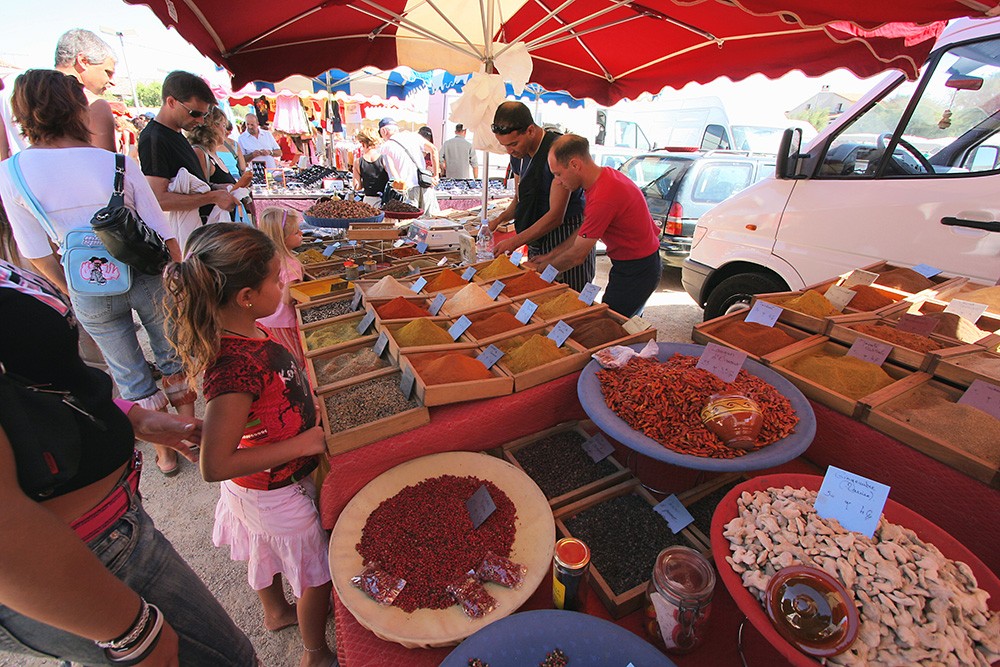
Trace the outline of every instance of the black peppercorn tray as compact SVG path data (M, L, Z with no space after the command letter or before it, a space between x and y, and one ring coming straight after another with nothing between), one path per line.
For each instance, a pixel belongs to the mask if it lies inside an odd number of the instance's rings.
M613 453L599 464L594 463L581 447L579 452L582 456L573 456L564 460L547 461L541 465L532 465L527 456L533 446L543 445L554 437L560 437L568 433L577 434L581 443L599 431L591 420L566 422L537 433L514 440L502 446L503 458L525 472L539 485L554 510L582 499L592 494L631 478L631 473L619 463ZM591 481L578 485L570 483L574 476L581 478L595 478ZM593 473L599 467L607 472L598 477ZM560 466L573 466L563 470L563 479L559 475ZM550 470L542 470L543 465L552 465Z

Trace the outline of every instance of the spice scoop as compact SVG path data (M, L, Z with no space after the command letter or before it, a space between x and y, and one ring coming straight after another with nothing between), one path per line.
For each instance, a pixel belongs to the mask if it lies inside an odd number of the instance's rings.
M700 415L705 426L722 440L725 445L733 449L752 450L763 423L763 417L760 407L755 401L744 395L733 393L718 393L710 396Z

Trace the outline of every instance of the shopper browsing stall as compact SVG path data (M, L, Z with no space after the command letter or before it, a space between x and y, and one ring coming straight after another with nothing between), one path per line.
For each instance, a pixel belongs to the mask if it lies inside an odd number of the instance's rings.
M271 133L267 130L261 128L258 121L258 116L252 112L246 115L246 130L238 137L238 144L245 158L249 161L263 163L266 169L273 169L277 167L275 159L282 156L282 150Z
M579 188L569 191L555 183L547 159L551 145L561 134L543 129L534 123L529 109L521 102L504 102L495 112L492 130L499 142L511 156L511 165L517 185L514 197L507 209L489 223L491 231L507 221L514 220L516 235L496 244L495 253L509 252L525 244L529 246L529 258L547 254L567 239L574 238L583 218L584 196ZM573 264L558 278L578 291L594 278L596 258L592 247L589 253L581 262Z
M603 300L611 309L627 317L640 314L648 298L657 287L661 273L658 233L643 195L636 185L620 172L609 167L601 167L592 160L587 139L571 134L555 139L548 154L548 163L556 182L566 190L581 188L587 193L583 222L577 234L567 239L551 252L534 258L528 263L541 270L550 264L562 271L578 266L592 253L598 239L605 243L612 266Z

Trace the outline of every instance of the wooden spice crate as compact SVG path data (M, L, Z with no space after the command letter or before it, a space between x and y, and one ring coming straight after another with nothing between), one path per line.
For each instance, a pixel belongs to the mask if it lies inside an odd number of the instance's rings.
M963 300L965 295L971 292L996 286L967 279L956 290L937 296L939 300L947 302L956 299ZM989 307L987 313L1000 319L1000 310L994 307Z
M518 392L583 369L590 362L590 357L583 348L568 338L562 347L568 347L573 353L552 361L518 373L511 370L505 361L506 353L497 363L505 373L514 379L514 391ZM556 322L550 325L545 323L534 324L522 330L517 335L510 332L501 338L494 339L493 343L499 347L504 341L517 336L524 336L529 337L534 334L547 336Z
M458 354L474 358L483 350L477 348L466 348L439 352L403 354L399 358L400 366L412 368L416 380L415 391L419 400L428 407L508 395L513 392L514 380L496 365L489 369L492 377L488 379L475 380L462 382L428 385L420 372L416 370L413 362L445 353Z
M371 290L382 278L375 278L367 275L363 278L355 281L355 285L360 289L363 295L366 300L374 298L382 299L383 298L394 298L394 296L378 295L379 296L369 294ZM408 276L405 280L397 279L398 282L416 297L421 296L409 289L413 282ZM410 294L406 294L405 296L410 296Z
M306 358L316 356L322 353L345 347L366 339L374 340L375 336L370 333L366 335L344 341L336 344L310 350L306 341L306 334L311 331L333 323L352 322L355 326L359 325L366 313L365 311L356 311L356 312L313 323L300 327L299 332L300 344ZM369 332L374 330L370 327Z
M344 273L343 262L334 260L321 263L316 263L308 265L303 265L304 276L310 281L319 280L325 278L344 278Z
M319 395L322 426L326 435L327 451L331 456L343 453L424 425L430 422L430 414L426 407L422 405L373 422L353 427L336 433L332 432L326 406L326 398L335 393L349 390L360 383L384 376L391 376L398 382L402 372L396 368L389 368L361 376L354 382L347 385L339 385L337 388Z
M512 296L506 293L506 289L500 293L509 298L514 302L521 303L526 299L534 300L550 292L557 292L568 288L564 284L554 282L540 289Z
M909 394L925 384L942 392L947 399L954 403L965 391L933 379L928 373L917 373L865 399L868 405L862 421L882 432L905 443L913 448L994 488L1000 489L1000 468L996 463L986 460L919 428L888 412L895 402L905 399ZM954 434L963 436L963 424L954 424Z
M415 317L397 318L383 318L378 312L378 308L387 304L398 297L382 298L365 300L365 308L375 311L376 317L376 325L380 327L389 322L407 322L418 317L431 317L429 314ZM412 297L403 297L410 303L427 310L430 305L430 300L424 296L415 293ZM431 318L434 319L448 319L446 318Z
M936 377L966 388L977 379L996 384L1000 384L1000 355L993 351L987 350L977 345L964 345L931 353L931 362L927 371ZM970 361L978 360L991 364L992 373L988 372L985 368L977 369Z
M717 336L717 332L724 327L734 322L743 322L750 310L741 310L694 325L692 332L692 339L695 343L705 345L709 343L713 343L747 352L749 358L761 362L763 357L745 350L736 342L728 341ZM784 323L779 320L773 327L787 334L797 341L801 341L806 339L815 340L819 335ZM780 348L777 352L785 348Z
M579 433L586 440L599 431L591 420L565 422L545 430L512 441L502 445L503 456L511 464L527 473L518 457L518 453L535 444L554 435L568 431ZM548 499L550 507L557 509L580 500L594 493L632 478L631 472L619 463L613 453L606 458L614 468L615 472L591 482Z
M401 347L396 339L395 332L413 320L407 321L393 321L382 324L379 330L387 333L389 340L388 348L393 356L397 358L402 354L414 354L424 352L430 352L449 351L474 348L478 347L474 341L464 333L455 341L447 344ZM445 317L435 317L429 319L436 325L446 331L455 321Z
M508 302L503 302L484 309L467 314L467 316L474 324L479 321L486 319L500 312L506 312L513 316L518 312L519 305ZM494 342L521 333L526 329L532 326L529 319L529 323L515 329L490 336L479 338L472 332L471 327L467 332L468 337L479 345L485 347Z
M575 330L579 325L599 319L610 319L622 327L629 319L612 310L606 304L594 304L593 308L588 308L578 313L570 313L562 319ZM581 347L588 356L599 350L615 345L628 345L655 340L657 335L657 330L653 327L632 334L626 333L626 335L591 347L586 347L571 334L570 339Z
M353 284L341 278L326 278L322 279L302 282L294 284L289 287L289 293L297 302L304 303L318 299L344 294L353 289Z
M447 299L441 309L441 313L453 318L457 318L464 314L468 316L493 307L497 304L507 304L512 302L501 294L491 302L471 310L460 312L456 311L452 303L452 299L462 288L457 288L449 294ZM486 291L488 286L478 285ZM472 284L478 284L473 282Z
M869 337L892 346L892 350L887 359L902 366L915 370L926 370L930 365L934 354L942 350L955 347L955 343L950 339L933 334L929 337L935 342L942 346L938 351L922 352L870 335L860 333L851 327L860 324L883 322L889 322L894 329L896 320L886 320L870 314L857 314L843 317L832 323L827 335L831 340L850 346L860 337Z
M347 302L348 307L353 298L353 293L342 293L331 297L315 299L305 302L297 302L294 306L296 313L296 318L297 324L300 330L304 327L325 320L317 320L314 322L304 322L303 319L304 314L311 310L325 305L343 301ZM332 318L323 318L327 320ZM343 315L333 316L338 317Z
M638 495L652 507L658 503L654 497L644 489L638 479L632 478L554 511L554 516L558 533L562 536L573 536L565 522L583 511L613 498L629 494ZM614 619L620 618L642 607L647 584L644 582L627 591L616 594L611 588L592 559L590 570L591 586L604 604ZM704 544L686 527L677 534L680 541L706 555ZM645 574L647 581L651 573L651 568Z
M354 240L394 240L400 237L399 232L394 225L390 225L383 227L375 227L374 223L357 226L352 225L348 227L347 234L348 238Z
M984 337L974 341L963 341L954 337L938 334L934 334L939 340L951 342L953 346L972 344L988 346L990 333L1000 331L1000 315L994 315L990 313L985 313L972 324L986 332ZM905 313L917 315L925 315L942 313L949 304L945 301L934 299L926 298L910 304L907 309L884 314L883 318L889 321L897 321Z
M828 324L827 317L817 317L798 312L784 307L784 303L794 298L802 295L805 291L763 293L752 296L751 307L758 301L763 301L783 308L778 318L778 322L814 334L825 334Z
M326 360L346 354L354 353L366 348L373 348L374 344L371 336L367 336L352 343L322 351L318 354L306 358L306 365L316 393L326 392L337 387L356 382L360 376L354 376L334 382L323 382L318 371L318 366ZM387 361L386 369L396 365L395 359L387 353L382 358Z
M494 260L489 260L472 264L476 269L477 273L473 278L474 281L484 286L489 285L498 280L504 281L505 278L511 278L521 275L527 271L519 266L508 270L494 277L485 279L480 277L478 274L481 270L489 266Z
M764 357L764 362L798 387L806 397L821 403L845 415L858 418L864 409L863 399L854 399L839 393L791 370L788 365L801 358L821 351L840 356L846 355L848 348L825 337L805 340ZM898 381L910 375L911 371L886 361L881 367L889 376Z
M938 274L929 279L935 286L915 292L909 292L888 288L910 295L922 294L929 296L936 294L948 294L958 290L967 279L960 277L948 277L942 274ZM912 268L902 265L892 264L883 259L858 269L874 273L881 273L895 269ZM849 271L839 276L834 282L827 280L805 288L806 289L814 289L823 292L832 284L842 284L853 271ZM876 278L873 284L874 287L883 287Z
M540 307L545 303L568 292L578 295L580 294L568 286L561 283L556 283L550 288L517 296L510 300L519 307L527 298ZM594 304L578 310L562 314L553 318L545 319L536 311L532 317L530 322L537 323L554 323L567 317L580 315L586 312L596 312L602 304Z

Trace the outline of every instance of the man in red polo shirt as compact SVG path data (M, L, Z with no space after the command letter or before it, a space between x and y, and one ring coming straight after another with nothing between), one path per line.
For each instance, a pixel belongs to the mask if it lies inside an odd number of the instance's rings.
M554 141L548 156L549 165L556 182L569 191L582 187L585 192L584 220L576 235L569 238L549 253L533 259L528 264L539 271L549 264L562 271L582 263L599 239L603 241L612 264L603 301L611 309L627 317L641 314L647 299L658 286L661 274L659 251L659 234L642 193L636 185L618 170L597 165L590 156L588 139L568 133Z

